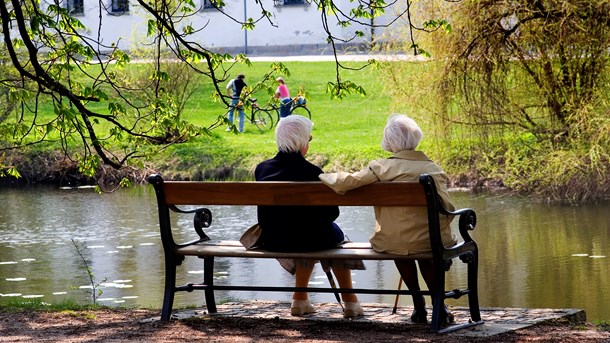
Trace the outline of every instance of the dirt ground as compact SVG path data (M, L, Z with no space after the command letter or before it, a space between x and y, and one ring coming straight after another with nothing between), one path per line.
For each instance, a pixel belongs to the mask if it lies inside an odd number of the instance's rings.
M602 328L587 324L576 325L565 322L548 323L517 331L483 338L461 337L455 334L438 335L428 332L428 325L403 325L365 322L289 320L279 318L271 319L260 319L214 316L205 316L167 322L157 320L159 312L151 310L135 310L117 309L77 312L54 312L32 311L6 312L0 308L0 342L171 342L205 341L210 342L354 342L510 342L610 342L610 328Z

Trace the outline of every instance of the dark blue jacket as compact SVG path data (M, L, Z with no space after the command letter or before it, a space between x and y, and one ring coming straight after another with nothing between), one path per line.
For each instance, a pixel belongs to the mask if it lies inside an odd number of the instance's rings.
M335 206L258 206L258 222L262 229L263 244L265 249L272 251L296 252L321 250L334 247L340 241L333 227L333 222L339 215L339 208ZM256 167L255 174L256 181L319 181L318 176L323 171L309 162L299 153L289 153L279 152L274 158L261 163Z

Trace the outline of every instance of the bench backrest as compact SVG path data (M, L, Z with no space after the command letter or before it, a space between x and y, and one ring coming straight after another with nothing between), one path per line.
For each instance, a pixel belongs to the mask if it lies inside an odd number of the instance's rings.
M195 213L194 226L197 233L202 241L210 239L202 229L210 226L212 219L212 212L205 207L192 210L184 210L177 207L183 205L205 206L214 205L284 205L319 206L329 205L344 206L422 206L427 208L430 237L435 256L441 258L443 247L441 243L439 213L448 214L440 203L433 178L429 175L424 174L419 177L419 182L378 182L349 191L342 196L320 182L258 182L164 181L160 175L152 175L147 179L154 187L156 192L159 214L161 236L166 255L174 249L175 243L172 234L170 215L170 210L183 213Z
M164 181L158 186L162 188L162 196L166 205L327 205L350 206L426 206L426 199L423 187L417 182L379 182L349 191L343 195L338 194L320 182L202 182Z

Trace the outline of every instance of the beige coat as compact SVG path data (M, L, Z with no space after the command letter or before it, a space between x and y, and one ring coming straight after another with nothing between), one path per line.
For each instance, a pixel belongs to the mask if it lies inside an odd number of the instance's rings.
M447 177L443 170L428 158L423 152L410 150L403 150L386 159L380 159L370 162L367 168L355 173L347 173L343 172L324 174L319 175L320 180L339 194L343 194L347 191L356 188L378 181L418 181L421 174L425 173L429 174L434 178L437 190L445 207L449 210L455 209L450 200L446 185ZM431 251L427 221L427 211L425 207L389 207L375 206L376 227L370 241L374 251L405 255ZM456 238L451 232L450 223L453 217L441 215L441 237L445 246L456 244Z

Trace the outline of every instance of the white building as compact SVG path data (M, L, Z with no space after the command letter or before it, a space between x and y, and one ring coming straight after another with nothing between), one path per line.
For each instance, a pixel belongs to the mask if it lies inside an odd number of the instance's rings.
M269 19L263 18L258 21L254 30L245 31L234 19L243 21L250 17L256 20L261 18L261 5L252 0L224 0L224 6L216 9L209 0L194 0L198 7L195 13L187 19L195 29L204 28L189 38L209 49L233 54L242 52L251 55L272 53L276 55L319 54L330 53L332 48L327 42L328 33L324 29L317 5L306 0L261 0L262 6L273 15ZM100 1L87 0L61 0L63 5L90 30L89 35L95 37L99 35L104 45L115 43L122 49L129 50L137 47L138 43L144 44L151 41L146 37L147 23L151 16L134 0L106 0L105 8L100 9ZM373 29L366 25L355 24L344 28L337 26L337 18L328 14L328 27L333 35L341 39L350 39L358 29L365 34L345 44L341 41L336 41L339 49L366 49L373 40L378 41L385 30L379 27ZM344 13L349 15L349 10L356 4L347 0L336 1ZM388 13L383 17L374 18L376 26L387 21L393 16ZM361 22L370 24L372 19L361 19Z

